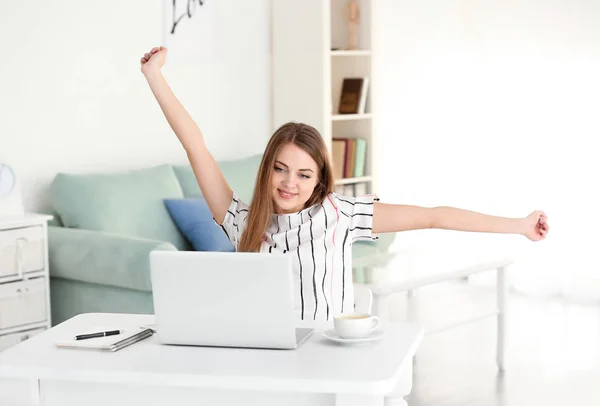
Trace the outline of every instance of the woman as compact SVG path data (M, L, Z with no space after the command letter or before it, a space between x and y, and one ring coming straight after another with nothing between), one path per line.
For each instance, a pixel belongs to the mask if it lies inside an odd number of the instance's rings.
M168 122L185 149L199 185L216 222L220 225L238 251L287 253L293 257L295 303L300 319L328 320L333 316L353 309L352 261L351 244L359 239L375 239L378 233L434 228L462 231L521 234L533 241L544 240L549 230L546 215L541 211L534 211L528 217L519 219L496 217L450 207L429 208L414 206L379 203L377 198L371 195L358 197L340 196L334 193L334 179L327 149L319 132L307 124L289 123L279 128L271 138L263 155L250 205L241 201L227 183L214 159L204 144L202 133L172 92L160 70L166 61L167 48L157 46L141 58L141 69Z

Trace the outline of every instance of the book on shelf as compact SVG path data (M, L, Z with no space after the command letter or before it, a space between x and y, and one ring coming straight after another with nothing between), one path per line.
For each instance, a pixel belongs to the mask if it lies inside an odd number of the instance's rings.
M346 196L356 196L355 193L354 186L356 185L351 184L347 184L345 185L336 185L335 189L335 193L339 195Z
M341 114L361 114L365 112L367 94L369 81L367 77L356 77L354 78L344 78L343 80L339 106L338 113Z
M332 160L334 175L336 179L340 179L344 177L344 169L345 155L347 139L332 139Z
M355 196L360 196L365 195L368 193L367 188L367 184L365 183L358 183L353 186L355 186L354 190Z
M367 183L363 182L360 182L355 184L337 185L335 187L335 191L338 195L353 196L357 197L367 194Z
M365 114L367 95L368 95L369 79L368 77L364 77L363 80L363 85L361 91L361 96L360 96L358 112L360 114Z
M356 152L354 172L354 177L360 177L364 176L364 167L365 163L366 151L367 144L366 139L362 138L358 138L355 140L356 144Z
M332 143L332 153L333 167L336 179L360 177L364 176L366 155L367 141L363 138L333 138Z

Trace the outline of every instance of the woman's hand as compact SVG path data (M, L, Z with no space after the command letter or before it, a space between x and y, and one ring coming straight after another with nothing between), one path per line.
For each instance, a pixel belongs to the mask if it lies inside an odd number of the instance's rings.
M547 216L543 211L534 211L527 217L523 219L523 230L522 234L532 241L540 241L544 239L549 231L549 228Z
M146 74L147 72L160 70L166 61L167 48L161 46L154 48L144 55L141 59L141 69L142 73Z

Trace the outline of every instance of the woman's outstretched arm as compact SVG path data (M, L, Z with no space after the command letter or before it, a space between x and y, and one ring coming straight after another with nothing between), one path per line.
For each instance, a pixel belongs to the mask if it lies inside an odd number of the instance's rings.
M374 204L372 233L395 232L430 228L474 232L521 234L533 241L538 241L544 239L549 231L549 227L546 214L541 211L535 211L525 218L508 218L488 215L472 211L451 207L440 207L428 208L418 206L377 203Z
M141 58L141 69L162 111L170 126L180 141L185 150L202 193L216 221L221 225L230 204L233 194L214 158L205 145L202 133L197 125L178 100L172 91L162 73L161 69L166 60L167 49L163 47L155 47Z

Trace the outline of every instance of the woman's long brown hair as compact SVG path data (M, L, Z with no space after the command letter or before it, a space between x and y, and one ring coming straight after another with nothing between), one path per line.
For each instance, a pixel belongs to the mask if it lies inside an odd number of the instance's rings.
M334 177L328 151L324 141L319 132L311 126L304 124L291 122L281 126L273 135L269 141L262 159L259 169L251 203L249 209L246 228L240 240L238 251L243 252L258 252L264 239L266 231L270 224L272 214L275 213L275 206L271 194L271 178L276 160L283 146L287 144L292 143L307 152L316 163L319 171L319 177L318 182L311 196L305 204L305 208L321 203L334 188Z

